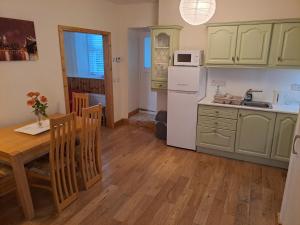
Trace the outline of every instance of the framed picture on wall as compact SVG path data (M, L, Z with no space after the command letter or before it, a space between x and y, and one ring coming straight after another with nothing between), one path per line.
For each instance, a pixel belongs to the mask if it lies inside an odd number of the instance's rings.
M38 58L37 44L34 25L33 21L28 21L24 20L14 19L0 17L0 61L28 61L37 60Z

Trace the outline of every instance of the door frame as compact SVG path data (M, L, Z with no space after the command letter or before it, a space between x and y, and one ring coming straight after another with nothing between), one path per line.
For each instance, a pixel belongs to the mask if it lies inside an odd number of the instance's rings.
M109 32L83 28L68 26L58 25L59 40L60 46L61 63L62 69L62 74L64 89L65 104L66 112L70 114L70 107L69 96L68 85L69 87L66 71L65 57L64 46L64 32L73 32L93 34L98 34L103 36L104 50L105 63L104 66L105 75L104 76L105 90L106 106L105 111L107 119L107 126L110 128L114 128L114 116L113 93L113 89L112 66L112 62L111 39L111 33Z

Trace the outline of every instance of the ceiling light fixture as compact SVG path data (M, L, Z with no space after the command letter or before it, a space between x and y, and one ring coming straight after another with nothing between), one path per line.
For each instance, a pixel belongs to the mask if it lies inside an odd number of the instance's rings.
M214 0L181 0L179 8L181 16L186 22L192 25L198 25L203 24L207 22L211 19L215 12L216 8L216 1Z

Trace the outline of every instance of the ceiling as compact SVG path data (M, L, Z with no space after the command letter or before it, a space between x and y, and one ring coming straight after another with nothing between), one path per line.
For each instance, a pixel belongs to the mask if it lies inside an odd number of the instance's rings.
M109 0L109 1L119 4L124 4L137 3L154 2L158 2L158 0Z

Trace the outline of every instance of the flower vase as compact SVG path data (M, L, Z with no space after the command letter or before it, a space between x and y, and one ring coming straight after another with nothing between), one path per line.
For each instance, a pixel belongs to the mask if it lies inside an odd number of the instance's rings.
M37 121L37 123L38 127L42 127L42 115L40 113L36 113Z

